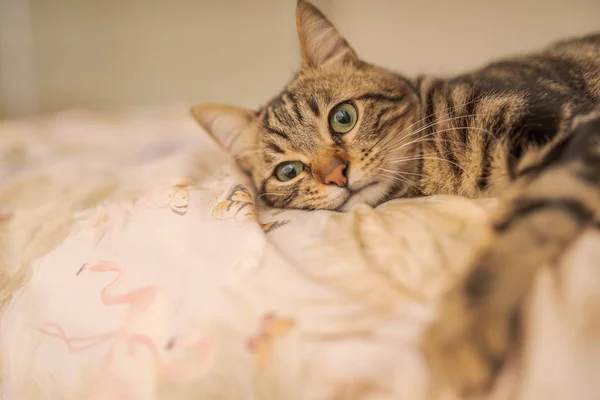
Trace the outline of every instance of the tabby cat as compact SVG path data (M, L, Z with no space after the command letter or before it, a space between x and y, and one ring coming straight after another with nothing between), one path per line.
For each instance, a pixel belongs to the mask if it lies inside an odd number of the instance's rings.
M429 77L410 79L360 60L334 27L311 3L300 0L297 7L297 24L303 60L302 70L275 99L256 112L228 106L208 104L192 108L196 119L214 139L235 156L240 167L250 176L261 198L273 206L287 208L346 210L356 203L379 204L391 198L440 194L456 194L470 197L501 196L502 201L493 218L494 238L481 249L466 277L442 300L439 321L425 337L424 348L434 370L462 394L488 391L501 370L509 348L518 343L520 306L538 268L554 261L584 229L598 229L600 212L600 34L558 43L538 53L493 63L472 73L448 79Z

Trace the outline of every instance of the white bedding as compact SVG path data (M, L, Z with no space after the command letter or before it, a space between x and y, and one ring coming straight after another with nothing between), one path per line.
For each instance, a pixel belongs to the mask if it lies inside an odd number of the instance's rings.
M446 197L390 202L376 209L361 205L350 213L283 211L256 206L251 189L226 156L208 142L183 109L167 113L139 113L113 120L84 113L69 113L38 121L6 124L0 127L0 255L1 299L6 307L0 329L3 399L268 399L424 399L433 385L419 347L420 334L435 317L435 301L465 266L472 249L487 236L485 207L465 199ZM540 381L531 377L533 395Z

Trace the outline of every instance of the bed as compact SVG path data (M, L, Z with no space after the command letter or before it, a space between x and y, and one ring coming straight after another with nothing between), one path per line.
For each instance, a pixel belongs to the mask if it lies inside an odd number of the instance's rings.
M495 200L474 201L448 196L391 201L378 207L359 206L347 214L270 209L256 200L251 186L229 157L212 144L183 108L135 110L118 116L76 110L0 125L0 274L2 393L3 400L90 399L399 399L456 398L433 380L419 346L422 333L435 319L440 295L462 274L475 246L489 235L487 219ZM586 398L600 389L591 372L598 372L598 297L600 278L594 260L600 259L597 233L584 234L560 263L561 279L548 269L542 270L529 300L527 346L519 352L494 391L492 398Z

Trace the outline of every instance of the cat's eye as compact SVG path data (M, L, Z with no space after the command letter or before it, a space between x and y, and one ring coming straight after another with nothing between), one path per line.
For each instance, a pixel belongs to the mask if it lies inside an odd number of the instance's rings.
M275 173L277 179L282 182L286 182L292 180L303 172L304 168L304 164L300 162L296 161L292 161L290 162L285 162L277 166Z
M335 133L342 134L349 132L355 125L357 121L357 110L351 102L346 102L348 103L343 103L335 107L331 112L329 118L329 124L331 128Z

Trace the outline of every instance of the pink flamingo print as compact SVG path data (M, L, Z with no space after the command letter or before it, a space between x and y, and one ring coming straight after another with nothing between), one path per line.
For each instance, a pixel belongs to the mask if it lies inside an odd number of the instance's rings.
M158 369L159 374L169 380L191 380L203 374L210 366L213 353L212 343L204 336L179 337L171 339L166 346L170 354L162 355L155 342L147 333L149 324L156 325L164 314L164 310L157 301L160 297L160 290L155 286L147 286L119 295L113 293L114 288L122 281L125 275L124 269L109 261L102 261L95 263L85 263L76 274L79 275L85 271L98 273L107 272L117 273L115 279L102 289L100 297L102 303L108 306L123 305L129 306L122 328L115 331L97 335L83 336L68 336L58 323L47 323L39 331L48 336L54 337L64 342L71 353L81 352L113 339L101 367L99 384L90 399L114 398L116 389L120 396L132 396L133 388L128 385L119 389L115 388L115 381L124 386L125 376L133 374L129 368L123 366L131 365L132 358L141 355L134 351L137 345L145 348ZM171 356L175 344L186 349L185 353L192 359L185 365ZM139 370L137 375L131 377L132 385L139 381Z
M119 296L109 293L116 285L122 281L125 275L124 269L110 262L104 261L97 263L85 263L75 275L80 275L83 271L98 272L116 272L117 276L113 281L103 288L101 295L101 301L106 305L130 304L130 312L143 312L149 308L155 300L157 294L158 288L154 286L147 286Z

